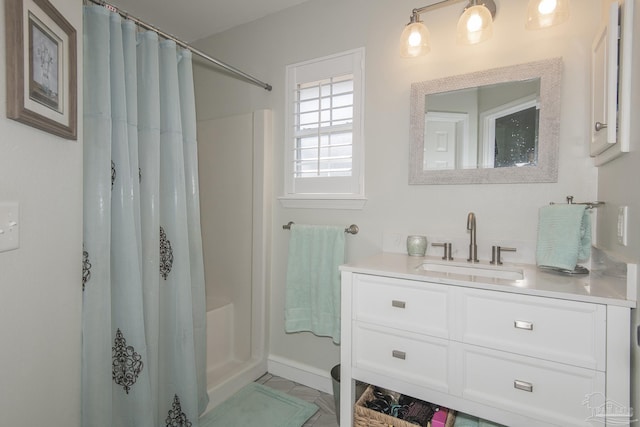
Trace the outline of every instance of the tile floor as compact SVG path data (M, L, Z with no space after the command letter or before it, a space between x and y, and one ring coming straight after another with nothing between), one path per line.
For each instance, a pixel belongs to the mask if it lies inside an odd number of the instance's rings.
M286 379L268 373L255 381L259 383L301 399L316 404L320 409L305 423L303 427L338 427L335 411L334 398L332 394L328 394L302 385Z

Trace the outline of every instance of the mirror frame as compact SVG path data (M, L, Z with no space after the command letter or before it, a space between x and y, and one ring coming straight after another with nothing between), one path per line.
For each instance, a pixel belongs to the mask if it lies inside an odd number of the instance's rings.
M409 184L468 184L557 182L559 142L562 69L562 58L554 58L545 60L475 72L467 74L414 83L411 85L409 171ZM540 115L538 137L538 160L536 166L442 170L424 170L424 136L426 95L501 83L534 79L540 77Z

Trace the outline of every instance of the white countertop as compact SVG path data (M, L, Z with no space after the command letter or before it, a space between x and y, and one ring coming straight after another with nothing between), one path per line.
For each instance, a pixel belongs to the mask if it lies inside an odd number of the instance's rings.
M630 297L627 275L611 274L606 270L593 270L587 275L565 275L544 271L530 264L505 263L501 266L495 266L486 261L473 264L462 261L444 261L440 258L431 256L417 257L394 253L382 253L363 259L345 264L340 267L341 271L367 274L474 288L556 298L579 301L635 308L636 300ZM443 272L425 271L419 267L426 261L452 265L470 265L492 269L521 269L524 274L524 280L508 280Z

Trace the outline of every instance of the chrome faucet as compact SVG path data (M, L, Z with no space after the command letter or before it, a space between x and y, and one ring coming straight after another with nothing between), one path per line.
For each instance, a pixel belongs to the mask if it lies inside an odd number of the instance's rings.
M474 212L469 212L467 219L467 228L470 232L469 257L467 260L469 262L479 262L477 255L476 232L476 218Z

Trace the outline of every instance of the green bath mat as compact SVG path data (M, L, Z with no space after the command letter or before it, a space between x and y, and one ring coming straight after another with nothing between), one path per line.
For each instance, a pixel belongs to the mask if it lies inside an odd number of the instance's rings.
M257 383L250 383L210 412L204 415L200 420L200 427L300 427L319 409L316 405L275 390Z

